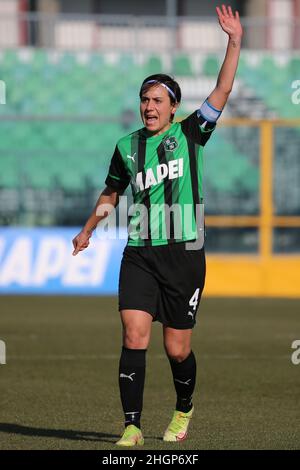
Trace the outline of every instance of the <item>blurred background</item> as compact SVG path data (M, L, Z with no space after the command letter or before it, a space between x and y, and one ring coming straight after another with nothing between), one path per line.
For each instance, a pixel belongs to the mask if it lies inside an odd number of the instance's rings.
M216 1L174 0L153 0L147 3L136 0L0 0L0 293L74 293L116 294L120 258L125 241L100 241L95 235L91 248L73 259L71 255L71 241L88 217L103 186L116 141L122 136L140 127L138 91L142 80L147 75L160 72L172 74L181 85L183 97L178 120L195 110L214 88L227 43L227 36L219 27L215 11ZM206 214L208 267L205 295L300 296L300 0L231 0L231 8L239 10L244 30L243 46L237 76L231 96L214 135L205 149L204 201Z

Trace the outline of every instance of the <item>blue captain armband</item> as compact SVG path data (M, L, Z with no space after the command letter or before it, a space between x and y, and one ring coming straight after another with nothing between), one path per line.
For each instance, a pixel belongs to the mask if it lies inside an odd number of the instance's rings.
M223 111L218 110L211 105L208 101L207 99L206 99L198 110L197 109L197 114L198 118L201 117L205 119L206 121L211 122L216 122L220 116L222 112Z

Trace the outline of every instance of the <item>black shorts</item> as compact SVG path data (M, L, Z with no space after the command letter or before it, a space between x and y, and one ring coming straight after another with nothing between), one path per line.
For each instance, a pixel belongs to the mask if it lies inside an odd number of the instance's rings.
M154 320L160 321L163 325L177 329L189 329L194 327L196 320L196 315L204 285L206 268L204 247L199 250L186 250L185 241L162 246L140 247L126 246L123 255L120 272L119 285L119 310L130 309L146 311L152 315Z

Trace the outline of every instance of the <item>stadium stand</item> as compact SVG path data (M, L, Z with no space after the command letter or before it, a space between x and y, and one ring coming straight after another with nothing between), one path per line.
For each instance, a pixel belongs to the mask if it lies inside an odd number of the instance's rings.
M181 84L188 79L189 90L195 90L189 97L189 107L180 111L181 118L197 106L206 96L200 85L207 80L215 81L221 59L217 54L203 54L197 59L183 53L175 54L168 67L162 57L151 54L137 55L126 53L64 52L25 48L16 50L6 50L0 55L1 78L9 85L7 93L7 105L0 107L2 134L0 145L2 168L0 179L0 199L7 189L18 191L28 189L53 193L59 190L66 194L76 192L89 201L88 195L102 187L110 158L117 139L140 126L138 110L138 90L142 79L147 75L162 70L173 73ZM239 143L232 128L224 128L214 136L206 152L206 188L209 214L220 213L225 194L231 213L255 214L258 210L257 196L259 179L258 144L257 129L245 129L244 134L239 131ZM256 117L257 106L253 107L253 102L260 102L263 112L274 117L298 117L298 108L291 103L291 83L300 69L300 59L295 56L254 53L250 51L244 53L239 66L237 81L238 94L232 96L227 112L244 109L240 116ZM275 139L276 155L292 133L294 140L299 141L299 129L281 129L281 139ZM295 146L289 146L285 151L285 164L292 162L295 169ZM277 184L285 184L280 175L281 164L279 160L275 170ZM277 202L279 214L285 206L281 198ZM217 165L220 170L217 181L212 175ZM245 144L250 138L251 146ZM299 210L295 201L294 210ZM298 193L291 199L296 201ZM61 214L61 208L56 212Z

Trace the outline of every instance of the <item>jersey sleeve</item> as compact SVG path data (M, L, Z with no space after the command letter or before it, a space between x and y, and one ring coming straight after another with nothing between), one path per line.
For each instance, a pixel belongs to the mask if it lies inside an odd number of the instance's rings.
M111 160L109 170L105 182L106 185L112 187L112 188L122 192L126 189L129 184L130 180L130 176L127 172L120 152L118 146L116 146L114 153Z
M202 146L206 144L210 137L216 126L216 122L222 111L217 110L210 105L206 99L201 107L181 122L182 130L184 134L196 143Z

